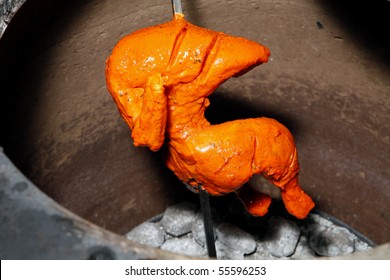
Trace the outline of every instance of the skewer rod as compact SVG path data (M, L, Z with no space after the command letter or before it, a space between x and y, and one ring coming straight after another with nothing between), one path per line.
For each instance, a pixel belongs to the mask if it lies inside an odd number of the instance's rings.
M182 5L181 0L172 0L172 6L174 15L177 14L183 14Z
M204 187L199 187L199 194L201 207L203 215L205 233L207 249L209 257L213 258L217 258L215 243L214 233L213 228L211 213L208 193L202 188Z

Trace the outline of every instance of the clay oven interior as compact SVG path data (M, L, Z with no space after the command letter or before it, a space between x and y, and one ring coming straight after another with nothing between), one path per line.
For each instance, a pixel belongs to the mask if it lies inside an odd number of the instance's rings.
M319 209L341 220L379 244L389 242L390 230L390 78L388 20L389 4L385 1L355 1L353 10L347 1L264 1L260 0L220 1L183 1L186 18L197 25L252 39L269 47L272 54L269 62L236 79L229 80L211 96L211 105L207 114L212 122L221 122L232 119L265 116L275 118L287 126L295 136L301 165L301 185L314 199ZM154 153L144 148L133 147L129 129L122 120L105 86L104 72L105 60L115 43L124 35L140 28L168 21L171 17L171 7L169 1L114 0L110 1L54 1L30 0L25 3L13 19L0 42L1 70L1 143L5 153L25 175L45 193L76 214L106 229L122 234L141 222L162 212L167 206L183 200L196 200L195 195L189 192L162 163L161 152ZM376 16L367 19L368 14Z

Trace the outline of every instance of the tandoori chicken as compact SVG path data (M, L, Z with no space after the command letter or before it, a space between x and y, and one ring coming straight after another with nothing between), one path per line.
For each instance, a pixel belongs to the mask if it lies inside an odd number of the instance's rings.
M259 216L265 215L271 202L271 198L248 187L245 183L255 174L260 174L280 188L282 199L288 212L298 218L303 219L315 205L312 200L298 185L299 167L297 153L293 137L287 128L275 120L264 117L232 121L216 125L211 125L205 117L205 111L209 104L208 96L220 85L231 77L241 75L256 66L268 61L271 52L265 47L253 41L198 27L186 21L182 15L177 14L172 21L136 31L122 38L113 49L111 56L107 59L106 74L107 86L122 116L132 131L131 135L135 146L147 146L154 152L164 146L165 156L165 163L176 175L183 182L196 192L201 187L211 195L217 196L235 192L252 215Z

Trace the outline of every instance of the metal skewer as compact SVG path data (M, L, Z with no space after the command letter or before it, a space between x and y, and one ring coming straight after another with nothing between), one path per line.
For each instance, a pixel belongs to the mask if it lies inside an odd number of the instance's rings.
M213 227L211 213L209 199L209 195L205 189L201 186L199 188L199 193L201 209L202 209L204 225L206 241L207 249L209 257L216 258L217 258L215 243Z
M203 218L205 233L207 249L209 257L216 258L217 256L216 251L214 234L210 206L209 199L209 195L205 189L201 185L199 188L199 194L200 202ZM183 15L183 12L181 0L172 0L172 6L174 18L177 15Z
M172 0L172 5L174 17L177 14L183 14L182 5L181 0Z

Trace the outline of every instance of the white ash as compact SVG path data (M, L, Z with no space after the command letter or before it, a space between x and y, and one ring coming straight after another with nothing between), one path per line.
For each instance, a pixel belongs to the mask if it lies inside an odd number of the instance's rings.
M280 259L280 258L273 256L268 250L264 242L257 241L256 251L253 254L245 256L245 259L252 260L269 260Z
M216 245L216 250L218 259L227 260L232 260L230 259L239 260L243 260L244 258L244 253L233 249L220 241L221 240L216 240L215 247Z
M207 255L207 250L196 242L194 239L187 237L183 237L185 238L178 238L168 239L161 247L161 249L174 253L191 256L198 257L206 257Z
M288 217L282 217L270 214L260 219L257 223L261 229L262 233L251 227L246 231L234 224L215 209L212 209L217 259L244 259L255 260L278 259L313 259L325 256L340 256L355 252L367 251L372 248L369 243L359 237L345 227L336 224L318 214L313 213L309 215L307 219L301 221ZM136 227L127 234L128 238L136 242L179 254L202 258L207 257L207 250L203 225L203 217L201 212L195 204L185 202L167 208L162 217L153 221L148 221ZM152 236L157 240L151 241Z
M274 256L279 257L288 257L294 254L299 238L301 234L300 230L297 224L292 221L287 220L281 217L271 217L268 224L268 228L267 233L264 239L266 249Z
M317 255L331 257L345 255L353 253L356 249L356 251L364 250L365 245L364 247L361 242L366 243L361 240L354 234L346 228L339 225L336 225L330 221L321 217L320 215L315 214L311 214L307 220L307 224L306 231L309 239L309 243L310 247L314 250Z
M221 223L217 228L216 233L217 231L217 239L228 247L235 251L241 252L246 255L255 252L256 248L256 242L254 236L235 226L231 224L227 223Z
M132 229L130 232L126 234L126 237L130 240L137 242L144 245L149 245L149 246L158 248L159 247L164 243L165 239L165 232L164 230L159 224L150 222L145 222Z
M305 235L301 234L300 238L296 247L295 250L294 254L290 257L291 259L300 260L307 260L316 258L316 255L313 249L310 247L308 239Z
M351 232L344 228L336 226L334 227L326 227L320 225L320 226L311 231L310 232L310 238L309 240L310 246L318 255L323 256L337 256L349 254L354 252L355 248L355 240L356 238Z
M196 242L197 242L202 246L206 246L206 239L204 227L204 222L202 213L199 211L192 225L192 229L191 231ZM216 228L219 223L219 217L217 212L213 211L212 210L214 238L215 239L217 238L216 229Z
M193 223L195 219L197 211L197 206L188 202L184 202L167 208L162 219L162 225L167 233L177 237L185 234L191 231Z
M356 238L355 241L355 252L363 252L368 250L372 248L371 246L362 240L358 238Z

